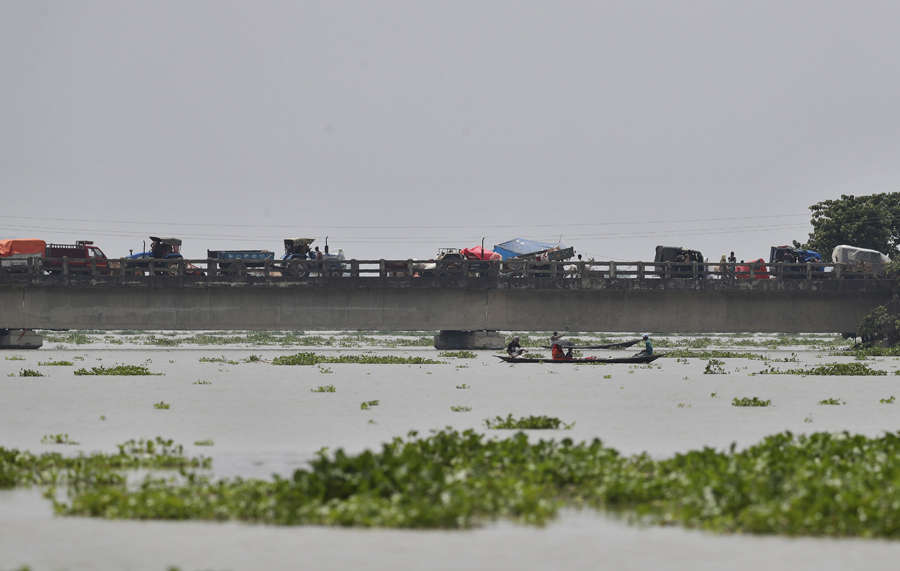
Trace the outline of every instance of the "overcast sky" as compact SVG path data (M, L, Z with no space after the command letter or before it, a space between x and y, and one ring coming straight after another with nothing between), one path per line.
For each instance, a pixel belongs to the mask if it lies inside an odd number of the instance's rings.
M438 248L498 243L517 236L563 242L596 259L652 259L655 244L690 246L714 260L732 248L739 258L767 257L769 246L807 237L809 205L828 198L898 190L900 179L900 2L545 1L211 2L0 1L0 237L34 237L66 242L93 238L111 257L125 255L149 235L182 236L187 257L206 257L206 248L265 248L281 253L283 237L320 237L354 258L430 258Z

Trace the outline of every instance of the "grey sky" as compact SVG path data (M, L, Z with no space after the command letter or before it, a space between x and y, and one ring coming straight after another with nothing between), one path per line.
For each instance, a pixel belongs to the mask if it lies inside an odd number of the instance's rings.
M766 257L769 245L806 238L809 204L845 193L864 194L897 190L900 173L900 33L900 5L895 2L523 2L519 1L241 2L52 2L0 1L0 176L2 237L36 237L57 241L93 238L111 256L125 255L150 234L183 236L187 256L204 257L208 248L268 248L280 253L283 236L330 236L331 244L358 258L430 257L438 247L496 243L517 236L564 241L589 257L650 260L656 243L693 246L712 259L733 248L739 258Z

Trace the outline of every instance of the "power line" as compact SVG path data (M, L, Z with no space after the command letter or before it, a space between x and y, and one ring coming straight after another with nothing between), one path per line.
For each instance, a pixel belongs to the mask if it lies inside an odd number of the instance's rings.
M681 223L763 219L797 217L810 217L809 213L764 215L691 218L678 218L649 220L645 219L631 220L616 219L586 223L553 223L531 224L524 223L510 224L427 225L326 225L320 224L304 225L305 228L337 229L341 230L354 229L368 230L383 229L469 229L477 230L500 228L506 229L525 228L556 228L589 227L612 225ZM194 222L187 223L166 221L162 222L121 220L23 216L13 215L0 215L4 219L31 220L54 222L72 222L156 226L254 228L258 228L261 224L210 223ZM265 224L269 228L297 229L299 224Z

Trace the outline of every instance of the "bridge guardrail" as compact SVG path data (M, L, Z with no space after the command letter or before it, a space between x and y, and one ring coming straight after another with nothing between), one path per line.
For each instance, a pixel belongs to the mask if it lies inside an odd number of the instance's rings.
M761 280L835 280L884 278L883 274L869 268L831 263L757 263L609 261L564 261L540 262L529 260L486 261L476 260L334 260L272 260L245 262L238 260L203 259L150 260L114 259L107 260L56 258L32 258L26 264L8 265L0 264L0 283L29 283L35 285L78 285L227 284L332 283L352 281L364 284L376 282L403 287L427 282L449 287L464 287L468 285L523 287L544 287L553 282L574 287L583 282L627 280L720 280L734 282Z

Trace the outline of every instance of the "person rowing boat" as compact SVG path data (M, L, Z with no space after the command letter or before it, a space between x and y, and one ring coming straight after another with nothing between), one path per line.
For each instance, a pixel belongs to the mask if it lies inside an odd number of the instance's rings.
M518 357L522 355L525 351L520 344L520 338L515 335L509 343L506 348L507 352L510 357Z

